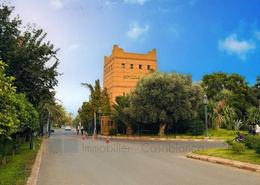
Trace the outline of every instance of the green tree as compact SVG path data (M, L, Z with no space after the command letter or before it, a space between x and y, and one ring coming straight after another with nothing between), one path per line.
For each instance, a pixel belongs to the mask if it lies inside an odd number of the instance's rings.
M254 91L255 96L258 100L258 107L260 107L260 76L257 76L256 80L256 84L252 87L253 93Z
M252 107L250 107L247 111L247 120L248 124L254 124L252 125L259 124L260 124L260 108Z
M120 127L122 124L125 129L126 127L126 129L125 133L128 135L132 135L133 131L133 123L134 121L131 116L130 111L130 97L128 96L118 96L117 98L116 96L115 102L112 107L112 119L117 123L119 127Z
M18 118L20 122L19 129L18 133L22 133L29 137L30 141L30 149L33 149L34 134L39 128L39 116L38 112L34 107L26 98L24 94L17 94L16 97L16 101L14 105L16 109L17 112L16 113ZM14 143L16 139L16 134L13 135Z
M232 130L234 127L235 122L237 118L237 115L235 111L232 107L226 106L223 110L223 120L224 126L223 124L224 128L225 128L229 130Z
M94 87L92 84L86 83L82 83L83 86L88 88L90 91L90 98L89 102L84 102L80 110L79 109L80 117L86 126L88 125L88 129L90 125L89 123L94 120L94 115L96 115L97 123L97 131L99 131L100 127L100 116L102 116L97 114L100 113L103 115L109 115L111 111L108 94L106 89L102 89L100 85L100 81L96 79Z
M102 91L99 80L97 80L96 79L94 87L93 85L92 87L92 84L84 83L82 83L82 85L87 87L90 91L90 102L92 106L93 110L97 112L101 107L102 101Z
M4 5L0 5L0 59L4 60L8 66L6 73L9 76L15 77L14 84L17 88L17 93L25 93L28 99L36 108L43 99L50 100L53 96L52 92L57 84L57 80L58 72L57 73L58 60L56 56L58 50L48 41L46 43L46 33L41 29L37 29L31 26L30 26L24 31L22 31L22 22L19 16L12 18L11 14L13 13L14 8Z
M89 131L87 132L91 132L90 130L93 126L93 118L94 120L93 116L94 112L93 114L93 107L90 102L83 102L83 106L82 104L81 109L79 109L78 113L80 120L78 121L78 125L80 121L81 123L84 127L85 128Z
M101 100L102 98L101 105L101 109L102 115L109 115L111 111L111 109L109 97L107 91L107 89L103 89L101 93Z
M40 103L39 108L41 111L41 123L47 122L43 125L42 126L43 129L45 125L46 127L46 131L50 137L50 131L52 122L53 123L57 123L61 122L62 118L62 112L60 108L57 104L56 102L48 101L44 101ZM41 130L42 134L44 134L44 130Z
M16 104L17 100L16 90L14 86L13 87L12 82L14 79L13 77L9 77L5 75L5 69L6 65L1 61L0 62L0 139L4 140L10 138L11 135L19 130L20 121L17 114L17 111L14 105Z
M219 96L221 96L220 94L221 92L223 97L223 91L225 91L230 94L224 94L224 95L228 96L229 102L229 106L230 106L235 109L235 110L237 114L240 119L243 119L246 113L246 108L247 110L250 106L257 105L257 100L253 92L253 89L249 87L247 83L243 77L237 74L231 74L229 75L225 73L212 73L214 74L209 74L204 76L202 80L202 86L204 89L207 95L210 100L219 101Z
M159 132L160 137L165 134L165 129L168 124L176 123L180 120L191 120L197 116L197 110L200 103L202 103L202 88L198 85L193 85L192 81L190 76L174 73L168 74L155 72L141 79L138 83L135 90L131 96L131 108L132 116L144 123L152 123L159 124L160 127Z
M6 150L6 145L7 141L13 140L13 147L15 142L17 134L21 133L25 135L30 137L30 147L32 150L32 141L33 133L38 129L39 123L39 119L37 110L33 106L30 102L28 102L24 94L17 94L15 88L12 83L14 78L5 76L5 69L6 65L0 61L0 142L1 148L0 152L5 158Z

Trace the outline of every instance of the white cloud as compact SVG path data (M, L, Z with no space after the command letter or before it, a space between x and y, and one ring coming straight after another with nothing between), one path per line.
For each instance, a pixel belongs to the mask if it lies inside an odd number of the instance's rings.
M149 1L147 0L124 0L124 3L135 4L139 5L143 5L147 2Z
M130 26L130 27L126 34L127 34L128 37L132 39L137 39L143 36L149 31L150 27L148 24L144 25L143 27L136 23L135 23L131 25Z
M248 40L246 40L238 39L237 35L235 34L231 34L231 35L227 37L223 40L220 40L219 43L219 49L222 51L224 51L231 55L233 54L236 55L243 60L247 59L246 58L246 54L247 54L255 49L255 44L252 42Z
M138 5L142 6L143 5L147 2L151 0L105 0L100 2L104 3L104 5L108 6L117 4L122 3L129 4Z
M50 4L51 4L53 8L57 9L61 9L64 5L64 2L61 0L50 0Z

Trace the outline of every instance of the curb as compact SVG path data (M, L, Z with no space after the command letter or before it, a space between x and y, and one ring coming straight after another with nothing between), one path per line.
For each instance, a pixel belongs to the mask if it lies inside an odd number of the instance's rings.
M199 142L200 141L217 142L223 142L226 140L218 139L206 139L208 138L202 139L192 139L176 138L162 138L148 137L142 136L138 137L130 136L106 136L100 135L96 138L102 139L106 139L108 137L112 139L124 140L137 141L195 141Z
M46 142L46 139L44 138L43 137L40 148L38 152L34 163L32 168L31 173L28 179L27 178L27 182L26 185L37 185L38 177L41 163L43 151L45 142Z
M208 155L202 155L190 153L189 153L185 156L188 158L195 159L203 161L212 162L210 163L215 163L228 166L235 167L237 168L246 170L260 173L260 165L259 165L248 163L232 160L216 157L206 156Z

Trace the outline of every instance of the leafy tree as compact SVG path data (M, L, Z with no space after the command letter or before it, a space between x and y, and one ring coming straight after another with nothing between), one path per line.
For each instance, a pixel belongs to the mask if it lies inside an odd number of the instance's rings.
M218 94L222 93L222 97L224 95L228 98L229 103L228 101L229 106L230 106L235 109L236 112L240 119L244 119L243 118L246 113L246 109L253 105L257 105L257 100L254 94L252 89L249 87L247 83L243 77L237 74L231 74L229 75L225 73L212 73L214 74L209 74L204 76L202 80L202 86L204 89L207 95L210 100L219 101L221 95ZM226 91L226 95L225 93L223 94L223 90L224 92Z
M16 104L17 99L16 90L14 86L12 85L12 81L15 79L12 77L7 77L5 74L5 69L6 65L2 62L0 60L0 139L5 139L10 138L11 135L19 130L20 121L17 114L17 111L14 105Z
M258 99L258 105L260 108L260 76L257 76L256 81L256 83L253 88L252 88L256 98Z
M237 118L237 116L235 110L231 107L228 106L224 108L223 111L223 118L224 128L229 129L227 130L232 130L235 122Z
M109 97L107 91L107 89L103 89L101 93L101 98L102 100L101 105L101 109L102 115L109 115L111 111L111 109Z
M16 134L20 133L26 134L24 135L27 137L29 137L30 141L30 149L33 149L33 144L34 132L36 132L39 128L39 116L38 112L34 107L26 98L24 94L17 94L16 97L16 101L14 105L17 111L16 113L19 120L20 121L19 130L17 133L13 135L13 139L15 143L16 138Z
M62 112L60 108L57 104L56 102L48 101L44 101L40 103L39 108L41 111L41 119L45 121L41 121L44 122L47 120L47 122L46 126L47 126L46 130L50 137L51 122L52 123L57 123L61 122L62 118ZM42 134L44 134L44 130L41 130Z
M77 115L73 120L73 126L76 127L80 122L80 115L78 113Z
M93 110L97 112L100 109L102 101L102 94L101 96L102 91L99 80L96 80L95 82L95 86L93 86L90 84L86 83L82 83L82 85L87 87L90 91L90 102L92 106Z
M93 108L90 102L83 102L83 106L82 104L81 108L78 112L79 118L78 125L80 121L81 123L84 127L85 128L90 132L90 128L94 125L92 125L94 117L93 119Z
M165 129L168 124L176 123L180 120L191 120L197 116L197 110L200 103L202 103L202 88L198 85L193 85L192 81L190 76L175 73L169 74L155 72L141 79L137 84L136 88L131 96L131 106L132 116L140 120L145 123L154 123L160 125L159 134L160 136L165 134Z
M133 123L134 121L131 116L130 111L130 97L128 96L118 96L117 98L116 96L115 102L112 107L112 118L120 127L123 123L123 127L127 128L126 129L125 133L128 135L131 135L133 132Z
M6 65L0 61L0 142L0 146L3 150L1 152L4 157L6 153L6 146L7 140L13 140L14 144L17 134L21 133L25 134L31 138L30 147L32 150L32 137L33 133L38 129L39 123L39 119L37 110L33 106L30 102L28 102L24 94L17 94L15 89L12 83L14 78L5 76L5 69Z
M57 84L57 80L58 72L57 73L58 60L56 56L58 50L53 48L55 47L49 42L46 42L46 33L44 33L42 29L37 29L32 27L28 27L25 31L21 31L22 23L21 19L18 16L12 19L11 15L14 9L13 7L9 7L3 4L0 8L0 59L4 60L9 66L6 71L7 75L15 77L14 84L17 88L17 92L25 93L30 102L36 107L40 105L39 104L44 98L49 100L53 97L53 93L51 92Z
M98 114L101 110L101 114L104 115L109 115L111 111L109 98L107 92L107 90L101 88L99 80L97 80L96 79L94 87L92 84L86 83L82 83L83 86L87 87L90 91L90 98L89 102L84 102L80 110L79 111L80 117L82 122L84 122L85 126L90 127L90 122L94 120L94 114L98 115ZM99 131L100 123L100 115L96 117L97 121L97 131Z
M17 112L18 119L20 120L20 131L23 132L28 132L31 134L39 129L39 117L38 112L30 102L28 101L27 100L24 94L17 94L16 97L16 101L14 105L15 105Z
M260 109L255 107L250 107L247 111L247 118L248 124L252 124L254 125L256 124L260 124Z

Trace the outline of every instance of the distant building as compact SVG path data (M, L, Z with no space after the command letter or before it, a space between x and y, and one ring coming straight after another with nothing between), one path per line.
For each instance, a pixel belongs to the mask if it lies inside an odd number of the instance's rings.
M155 71L157 68L156 50L154 49L145 54L134 53L126 52L121 48L117 47L119 46L114 44L111 56L104 56L104 74L103 85L107 90L111 105L115 102L115 97L125 95L131 92L135 87L139 79L144 76L148 74L152 71ZM102 116L101 123L101 134L108 135L109 129L115 127L115 123L112 122L109 116Z
M104 73L103 86L107 89L110 100L112 103L115 101L115 97L125 95L129 93L136 85L139 79L145 75L149 74L151 70L156 70L157 67L156 62L156 50L154 49L146 54L142 54L126 52L121 48L114 44L111 56L107 57L106 55L104 58Z

